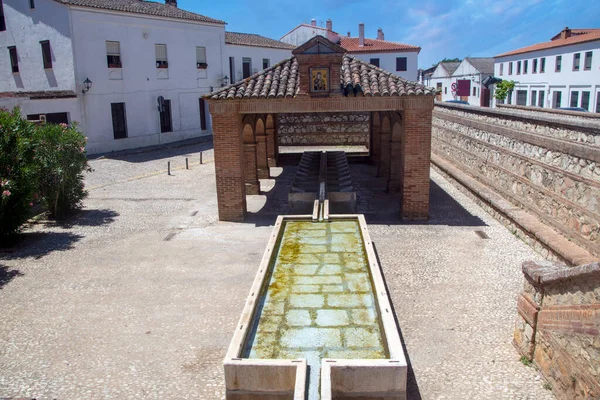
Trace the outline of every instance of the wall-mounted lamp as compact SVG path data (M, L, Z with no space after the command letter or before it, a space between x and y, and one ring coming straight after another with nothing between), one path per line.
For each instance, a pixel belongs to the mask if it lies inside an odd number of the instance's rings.
M222 87L228 86L229 84L229 79L227 75L225 75L222 79Z
M86 77L86 78L83 83L82 93L85 94L90 90L93 84L91 80L88 80L90 79Z

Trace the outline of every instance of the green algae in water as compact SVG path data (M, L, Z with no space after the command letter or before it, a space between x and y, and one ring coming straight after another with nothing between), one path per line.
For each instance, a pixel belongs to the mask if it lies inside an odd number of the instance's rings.
M306 358L311 368L311 393L318 398L318 379L321 358L356 359L383 359L389 357L372 286L367 257L358 220L334 220L322 222L300 221L287 221L282 228L283 234L278 246L266 288L261 295L256 316L259 316L247 341L242 357L264 359Z

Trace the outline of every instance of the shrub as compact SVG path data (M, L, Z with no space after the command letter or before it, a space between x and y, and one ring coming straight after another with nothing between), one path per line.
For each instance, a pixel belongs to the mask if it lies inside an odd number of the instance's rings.
M33 148L34 126L21 118L20 109L16 108L11 112L0 108L0 240L3 244L7 244L7 239L17 233L20 227L27 219L30 206L37 184L36 171L33 162Z
M42 201L52 217L59 219L63 218L75 210L81 208L83 199L87 196L87 192L84 188L84 171L92 171L87 162L85 149L86 139L74 124L70 126L63 124L45 124L36 129L36 143L35 160L39 182L39 192Z

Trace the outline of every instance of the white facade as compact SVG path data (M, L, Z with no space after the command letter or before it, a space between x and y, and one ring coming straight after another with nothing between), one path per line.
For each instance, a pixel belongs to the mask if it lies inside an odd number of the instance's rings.
M325 28L320 27L312 25L305 24L301 24L285 35L279 40L285 43L291 44L297 47L303 44L314 37L318 35L323 36L336 43L338 42L340 38L338 34Z
M482 97L486 89L482 83L485 78L491 75L491 65L489 71L483 71L475 67L469 58L464 58L457 66L453 63L439 63L433 73L431 77L429 85L441 91L436 98L438 101L459 100L467 101L470 105L479 106L488 106L492 104L486 104L482 101ZM459 96L456 89L459 80L469 80L469 96ZM490 92L490 102L494 93Z
M414 82L418 81L418 52L410 52L380 52L376 53L354 52L348 52L352 56L367 62L371 62L372 59L379 59L379 67L389 72L391 72L404 79ZM398 57L402 57L406 58L406 71L397 71L396 66L396 60Z
M200 114L200 97L221 86L225 62L224 47L225 26L191 21L175 20L81 8L72 8L72 19L77 83L89 78L93 83L93 87L82 99L85 116L85 132L88 137L88 152L93 153L111 151L159 144L196 137L211 132L209 112L204 112L207 119L205 131L201 129ZM111 103L124 103L127 123L127 138L114 139L111 109ZM161 132L158 96L170 101L172 131ZM108 68L106 41L119 42L122 68ZM166 45L168 68L157 68L155 44ZM196 47L205 47L207 69L197 69Z
M584 108L591 112L600 112L600 40L552 48L507 56L498 56L495 60L495 76L502 79L515 81L515 87L511 97L504 103L550 108L569 107L574 106ZM586 53L591 53L591 69L585 69ZM574 70L575 54L579 54L579 70ZM561 57L561 69L557 71L557 57ZM544 72L540 69L544 62ZM525 73L525 62L527 62L527 70ZM520 74L518 70L520 62ZM534 73L534 62L536 69Z
M245 59L250 59L250 71L251 75L263 69L263 61L268 62L269 67L283 60L292 56L291 50L252 46L237 45L225 44L225 51L227 58L227 64L225 68L226 74L230 79L230 82L233 83L243 79L243 63Z

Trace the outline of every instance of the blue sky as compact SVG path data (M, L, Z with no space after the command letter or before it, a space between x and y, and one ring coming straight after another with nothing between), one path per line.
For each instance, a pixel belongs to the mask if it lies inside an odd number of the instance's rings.
M318 1L308 0L294 1L262 0L254 1L240 0L218 1L179 0L179 7L201 14L226 21L228 31L255 33L278 39L298 24L315 18L322 27L328 18L332 18L334 31L345 35L349 30L353 36L357 36L359 22L365 22L365 37L375 38L379 26L384 30L386 40L395 41L421 46L422 50L419 56L419 66L427 68L441 59L467 56L478 57L492 56L521 47L548 40L566 26L573 28L600 28L600 0L407 0L401 1L375 0L326 0Z

